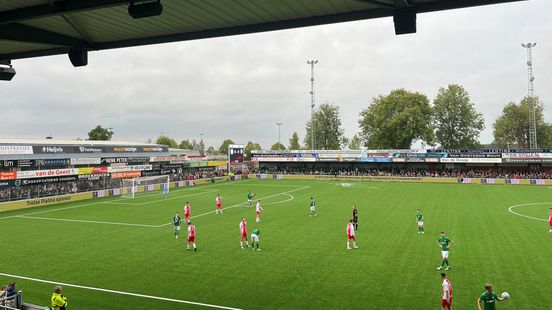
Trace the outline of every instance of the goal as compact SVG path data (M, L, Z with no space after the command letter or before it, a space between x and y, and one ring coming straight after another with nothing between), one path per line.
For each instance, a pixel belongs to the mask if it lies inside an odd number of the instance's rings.
M131 198L135 197L137 193L144 192L159 190L164 194L169 192L169 178L168 174L163 176L140 177L129 179L123 179L122 182L121 197Z

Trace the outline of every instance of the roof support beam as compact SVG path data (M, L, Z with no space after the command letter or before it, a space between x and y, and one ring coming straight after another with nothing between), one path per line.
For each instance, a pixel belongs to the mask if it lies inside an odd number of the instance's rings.
M9 24L0 25L0 39L13 41L37 43L55 45L85 48L92 48L92 46L86 41L61 34L40 29L25 25L14 23Z
M87 11L101 8L124 5L128 5L130 1L128 0L66 0L62 1L56 1L49 4L38 5L34 6L21 8L8 11L0 12L0 25L3 24L51 16L80 11Z
M394 9L395 7L393 4L379 0L357 0L357 1L366 3L375 5L381 7L390 9Z

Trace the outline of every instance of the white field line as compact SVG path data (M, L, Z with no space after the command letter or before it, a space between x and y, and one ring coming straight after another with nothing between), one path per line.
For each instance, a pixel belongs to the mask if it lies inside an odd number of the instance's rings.
M277 196L282 195L284 195L293 192L310 188L310 186L305 186L300 188L284 192L271 195L261 198L259 199L266 199ZM243 202L241 203L224 208L221 209L224 210L235 208L247 204L247 202ZM214 213L217 211L215 210L207 212L194 216L191 217L192 219ZM168 222L170 223L161 224L160 227L165 226L172 225L172 222ZM288 201L291 200L290 198ZM284 202L279 202L282 203Z
M0 275L8 277L31 281L50 284L76 288L95 291L128 296L137 297L162 301L166 301L170 302L200 306L210 308L222 309L231 310L242 310L237 308L223 306L191 301L148 295L114 290L80 285L47 280L3 273L0 273Z
M188 194L180 196L173 197L165 199L160 199L146 202L142 203L133 203L127 202L129 203L123 202L109 202L111 201L101 202L104 204L108 204L129 205L134 205L134 206L151 204L153 203L172 200L177 199L184 198L192 196L201 195L208 193L218 192L219 191L217 188L216 190L212 190L204 191L192 194Z
M272 205L284 203L288 202L294 199L294 196L286 193L287 194L282 194L280 195L284 195L289 197L291 197L285 200L273 202L267 203L263 203L264 206L268 205Z
M204 189L205 188L212 187L216 185L226 185L224 184L210 184L212 185L207 185L203 186L201 185L198 187L187 186L181 187L176 188L169 192L169 195L175 192L179 193L183 191L200 191ZM160 190L155 190L155 191L144 193L138 193L138 195L136 195L134 199L155 195L163 195L162 191ZM119 199L124 200L128 199L130 198L123 197L119 197Z
M58 211L62 211L72 209L88 206L96 205L109 204L118 204L141 205L146 204L148 203L137 204L127 203L123 203L107 201L105 202L96 202L67 207L52 209L22 214L11 216L4 217L0 217L0 220L15 218L25 216L41 214ZM207 193L208 192L203 192L199 193L195 193L190 195L174 197L166 199L164 199L156 201L148 202L149 203L153 203L155 202L168 200L192 196L199 195Z
M39 217L27 216L23 215L21 216L16 216L19 218L25 219L46 220L56 221L71 222L81 223L102 224L114 225L127 226L141 227L156 228L160 226L156 225L138 224L119 222L95 221L87 220L70 219L56 218Z
M542 203L531 203L515 205L508 208L508 211L515 215L516 215L527 218L542 221L547 221L547 219L538 218L522 214L518 213L512 210L518 207L533 205L551 205L552 203L552 202L544 202Z

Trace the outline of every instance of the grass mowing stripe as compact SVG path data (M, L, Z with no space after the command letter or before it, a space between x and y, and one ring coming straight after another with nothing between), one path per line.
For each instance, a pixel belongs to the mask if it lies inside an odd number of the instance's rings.
M131 296L171 302L187 304L211 308L231 310L242 310L242 309L211 304L168 298L128 292L107 289L66 283L34 278L4 273L0 273L3 276L26 280L44 283L76 288L97 291L115 294Z
M129 226L137 227L158 228L162 226L158 225L137 224L129 223L116 222L100 221L95 221L85 220L73 219L55 218L39 217L27 216L23 215L21 216L17 216L15 217L23 219L46 220L54 221L71 222L79 223L100 224L112 225Z

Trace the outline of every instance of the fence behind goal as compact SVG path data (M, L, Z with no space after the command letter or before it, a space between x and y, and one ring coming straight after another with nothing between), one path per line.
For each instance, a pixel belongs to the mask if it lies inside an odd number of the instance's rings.
M135 197L136 193L143 192L147 192L161 189L164 193L168 194L170 189L169 182L169 176L166 175L164 176L140 177L136 178L122 180L121 197L131 198Z

